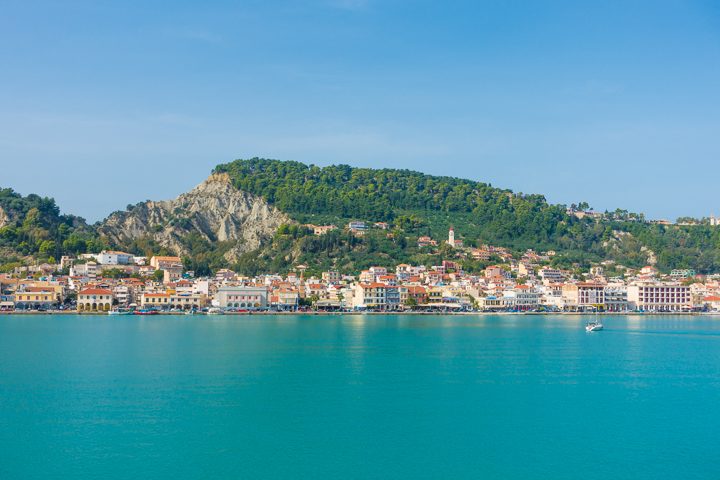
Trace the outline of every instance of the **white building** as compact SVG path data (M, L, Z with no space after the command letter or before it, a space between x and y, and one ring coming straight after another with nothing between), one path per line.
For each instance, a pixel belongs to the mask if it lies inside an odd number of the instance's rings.
M98 267L97 263L93 262L88 262L84 264L77 264L70 267L70 276L83 277L92 278L96 278L98 271Z
M546 267L539 270L539 275L543 282L547 284L550 283L559 283L563 281L564 277L560 270Z
M203 308L207 302L207 298L203 295L195 294L179 294L146 292L140 295L141 308L151 308L161 310L179 309L186 310L197 310Z
M690 287L676 284L648 283L636 283L628 286L627 291L628 304L630 308L636 310L649 311L670 312L687 310L691 309L691 300Z
M623 284L613 284L611 285L606 285L604 288L605 310L612 312L617 312L626 311L628 308L628 300L627 287Z
M124 252L116 251L103 251L97 255L97 262L101 265L129 265L134 263L134 259L133 255Z
M455 245L455 238L454 229L451 227L449 230L448 235L448 239L447 243L451 246L454 247Z
M355 285L352 303L354 308L359 309L365 309L367 308L385 310L387 307L387 287L385 284L377 283L360 283Z
M218 301L218 306L222 308L241 308L253 310L256 309L267 309L269 298L268 288L264 286L223 286L218 289L216 297Z
M532 310L536 309L539 305L540 294L533 288L527 285L520 285L510 292L506 292L504 296L514 296L515 300L515 308L522 311ZM512 295L508 294L512 293Z
M605 308L605 289L603 284L591 282L581 282L574 284L564 284L562 292L563 298L566 306L573 309L584 310L590 308Z
M368 228L366 223L363 221L352 221L348 223L348 229L353 233L357 235L362 235L366 232Z

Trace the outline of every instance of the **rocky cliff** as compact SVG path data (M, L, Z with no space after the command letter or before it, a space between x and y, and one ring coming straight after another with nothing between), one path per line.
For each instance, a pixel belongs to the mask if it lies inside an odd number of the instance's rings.
M182 255L188 253L183 241L191 233L199 234L203 239L212 243L229 241L234 243L225 256L231 262L240 254L258 248L263 240L270 238L282 223L293 223L287 216L261 198L236 189L227 174L214 174L192 190L168 201L150 201L136 205L128 211L113 213L98 228L99 233L118 245L126 244L133 239L149 237L166 247Z

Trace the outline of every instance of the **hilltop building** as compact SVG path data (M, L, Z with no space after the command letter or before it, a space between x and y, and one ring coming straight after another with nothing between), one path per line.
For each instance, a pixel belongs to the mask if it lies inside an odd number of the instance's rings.
M454 228L450 227L448 234L448 237L447 244L454 248L459 248L463 247L463 243L462 240L456 239L455 236Z

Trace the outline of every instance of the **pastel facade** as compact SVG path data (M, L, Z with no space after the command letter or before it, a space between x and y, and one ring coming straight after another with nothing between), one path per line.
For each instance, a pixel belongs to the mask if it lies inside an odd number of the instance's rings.
M146 309L169 310L198 310L206 306L207 302L207 296L200 294L157 293L149 292L141 294L140 299L141 308Z
M263 286L224 286L219 288L216 297L218 306L222 308L239 308L253 310L269 308L269 292L267 287Z
M112 291L107 289L93 288L89 288L79 291L77 299L77 310L80 312L100 312L109 311L112 307L114 297Z
M627 292L628 304L631 309L645 311L669 312L686 311L692 309L690 287L685 285L676 285L656 283L637 283L627 286Z

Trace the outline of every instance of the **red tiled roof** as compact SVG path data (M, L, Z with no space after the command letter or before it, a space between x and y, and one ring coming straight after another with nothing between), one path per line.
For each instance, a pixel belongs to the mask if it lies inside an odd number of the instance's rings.
M87 288L89 289L82 290L78 293L81 295L112 295L111 291L106 289L92 288Z

